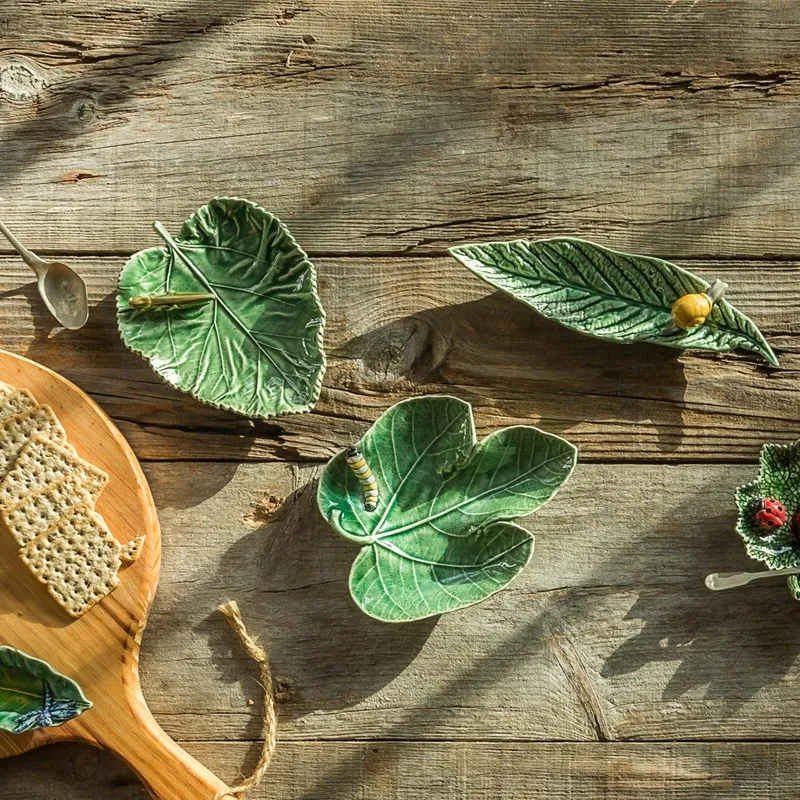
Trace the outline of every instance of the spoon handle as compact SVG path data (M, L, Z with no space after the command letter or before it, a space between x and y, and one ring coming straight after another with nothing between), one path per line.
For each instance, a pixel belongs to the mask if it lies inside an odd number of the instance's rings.
M41 272L46 269L46 263L23 245L0 220L0 232L9 242L19 255L24 262L39 276Z
M772 577L800 574L800 569L794 568L787 568L776 570L769 570L758 572L718 573L711 574L706 577L705 582L707 588L716 591L729 589L743 586L752 581Z

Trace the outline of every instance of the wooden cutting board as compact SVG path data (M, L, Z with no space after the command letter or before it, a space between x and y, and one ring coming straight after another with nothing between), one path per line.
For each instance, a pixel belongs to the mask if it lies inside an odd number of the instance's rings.
M48 662L61 673L79 682L94 707L61 727L40 729L26 734L14 735L0 731L0 758L23 753L43 745L64 741L84 742L114 752L138 774L153 797L162 800L208 800L227 788L223 782L178 746L162 731L147 707L140 688L138 662L141 637L155 593L160 570L161 544L159 523L150 490L134 453L112 422L86 394L59 375L27 359L0 350L0 381L31 391L40 403L51 405L66 430L69 441L81 456L109 473L110 479L96 506L119 541L124 544L142 534L147 536L140 560L120 570L121 585L77 621L71 618L57 605L19 559L11 536L0 524L0 644L9 645Z

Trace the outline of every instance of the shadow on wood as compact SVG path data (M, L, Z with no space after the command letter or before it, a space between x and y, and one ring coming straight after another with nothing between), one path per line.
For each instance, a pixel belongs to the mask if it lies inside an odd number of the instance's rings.
M105 800L146 800L151 797L137 776L122 762L109 753L94 748L88 745L70 743L51 745L18 758L5 760L0 768L10 779L3 778L4 796L21 800L32 797L31 789L24 780L25 771L36 778L30 783L44 797L101 797Z
M643 621L641 631L624 642L607 659L601 671L602 677L613 678L637 672L649 664L674 662L676 667L660 695L664 701L696 698L699 694L720 704L714 716L727 720L761 690L778 684L794 667L800 652L800 635L797 631L797 603L789 593L783 578L729 592L712 593L703 586L703 575L711 569L710 565L698 562L696 585L676 588L678 598L666 596L663 588L644 588L624 618ZM733 529L736 515L733 509L727 513L709 516L703 523L706 542L698 552L711 559L713 566L728 569L752 569L755 563L746 556L742 542ZM679 521L667 518L653 535L669 537ZM627 563L636 564L636 552L631 552Z
M350 707L386 686L413 661L435 626L437 617L397 626L379 622L365 615L351 599L348 588L349 569L360 548L338 537L322 518L316 506L316 480L298 489L285 502L283 512L275 522L266 524L236 542L221 559L220 574L230 572L243 559L256 559L263 583L256 591L243 596L241 604L248 620L270 652L280 703L279 712L294 718L322 710ZM224 682L241 680L242 666L228 652L218 658L217 667ZM285 652L292 653L291 661L286 659ZM247 731L258 737L258 730ZM261 724L253 718L253 727Z
M159 75L168 71L180 57L190 52L208 29L224 24L227 18L219 13L220 4L206 0L196 0L165 14L159 14L149 24L141 25L141 18L133 17L136 24L136 39L119 44L120 60L128 61L122 68L111 71L106 69L106 57L97 58L78 78L58 81L59 69L51 72L27 58L19 63L30 84L25 100L12 106L7 132L0 140L4 154L2 174L4 183L10 183L19 178L31 164L46 155L51 156L61 141L68 141L79 137L97 117L106 115ZM236 5L237 14L254 4L256 0L244 0ZM122 9L124 22L124 10L137 14L137 9Z
M346 376L337 375L336 382L354 384L361 393L449 392L473 403L482 413L482 420L492 416L491 408L517 421L536 424L551 432L565 434L589 420L621 425L646 421L656 428L660 452L676 452L682 441L682 413L686 381L678 350L646 344L622 345L585 336L546 319L499 291L480 300L427 310L390 323L353 339L330 355L349 362ZM492 431L484 425L481 436Z

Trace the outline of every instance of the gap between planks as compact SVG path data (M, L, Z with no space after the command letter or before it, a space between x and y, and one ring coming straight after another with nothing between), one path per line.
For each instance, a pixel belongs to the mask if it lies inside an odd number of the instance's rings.
M637 255L653 257L683 265L719 262L734 266L749 263L784 265L800 262L800 254L766 254L747 256L739 256L712 254L691 254L652 252L641 252ZM449 248L445 247L440 249L421 249L407 248L400 250L372 250L364 249L357 251L316 251L312 249L304 250L310 259L374 260L379 259L437 259L450 256ZM54 258L130 258L139 250L89 249L74 250L40 247L36 249L38 255ZM532 241L549 238L561 238L569 236L584 238L575 234L553 234L553 236L530 237L522 236L509 237L509 241L520 239L528 239ZM0 258L19 258L17 252L0 243ZM473 244L488 240L484 237L474 237ZM143 243L141 249L147 249L151 246L160 246ZM612 243L604 242L605 245L615 249Z

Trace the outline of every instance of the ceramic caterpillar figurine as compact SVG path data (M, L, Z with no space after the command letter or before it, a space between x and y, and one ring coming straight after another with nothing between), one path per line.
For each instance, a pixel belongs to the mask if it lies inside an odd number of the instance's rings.
M684 330L690 330L703 324L714 306L723 296L728 287L724 282L716 280L705 293L696 293L684 295L674 302L671 309L672 322L663 329L663 333L674 333Z
M215 296L209 293L165 293L163 294L135 296L128 301L129 306L136 310L172 310L181 307L198 305L214 300Z
M377 509L379 498L378 485L375 477L357 445L346 448L345 455L347 463L357 478L361 486L363 492L364 508L367 512L372 512Z

